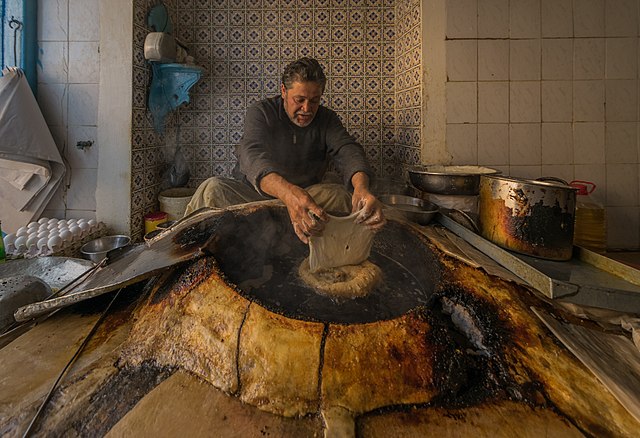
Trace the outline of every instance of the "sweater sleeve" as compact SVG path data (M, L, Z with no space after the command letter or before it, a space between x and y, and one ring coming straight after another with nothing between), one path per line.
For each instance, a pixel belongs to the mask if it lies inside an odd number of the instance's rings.
M330 111L330 114L327 127L327 140L328 152L344 179L345 186L352 190L351 179L356 172L365 172L371 180L373 176L372 171L368 163L362 146L348 132L337 115L334 111Z
M247 109L244 126L244 133L236 149L240 170L259 193L265 196L269 196L260 189L260 180L269 173L276 172L282 172L272 158L269 145L269 126L264 108L258 105L253 105Z

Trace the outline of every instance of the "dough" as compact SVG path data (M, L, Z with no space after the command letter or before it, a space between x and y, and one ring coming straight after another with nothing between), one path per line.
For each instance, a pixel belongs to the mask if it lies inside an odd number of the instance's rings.
M363 225L355 223L355 219L360 212L355 212L348 216L341 217L329 215L329 219L321 236L311 236L309 240L310 253L309 258L310 272L316 272L322 269L326 269L348 265L357 265L368 259L372 245L374 233Z
M325 269L321 269L315 272L310 272L309 258L305 258L301 264L298 271L301 278L308 285L321 294L334 297L347 298L352 298L366 296L382 279L382 271L378 266L366 260L360 264L356 265L349 265Z

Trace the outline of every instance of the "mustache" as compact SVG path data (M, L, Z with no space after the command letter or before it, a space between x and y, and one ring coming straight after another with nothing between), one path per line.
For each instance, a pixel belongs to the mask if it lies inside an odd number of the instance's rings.
M303 116L310 116L314 114L311 112L307 112L299 111L295 113L296 116L300 115Z

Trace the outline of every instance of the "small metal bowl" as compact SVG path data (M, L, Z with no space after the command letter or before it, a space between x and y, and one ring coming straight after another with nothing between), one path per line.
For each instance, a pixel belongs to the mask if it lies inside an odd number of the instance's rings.
M408 169L410 181L415 187L424 192L436 194L451 195L477 195L479 192L480 175L489 175L502 173L499 170L487 167L468 165L452 166L434 165L420 166L413 166Z
M101 261L106 257L108 252L120 248L124 247L130 244L130 237L123 235L114 235L112 236L106 236L95 239L83 245L81 249L82 257L97 263Z
M404 219L423 225L428 224L439 211L439 207L434 203L418 198L402 195L388 194L386 195L380 195L378 198L382 203L392 208Z

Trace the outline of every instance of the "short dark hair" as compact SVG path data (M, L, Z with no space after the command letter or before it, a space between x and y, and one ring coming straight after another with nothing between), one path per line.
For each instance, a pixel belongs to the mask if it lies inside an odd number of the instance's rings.
M282 77L282 84L289 90L294 82L314 82L320 84L323 92L326 84L326 77L321 66L317 60L312 58L304 57L289 63L285 68Z

